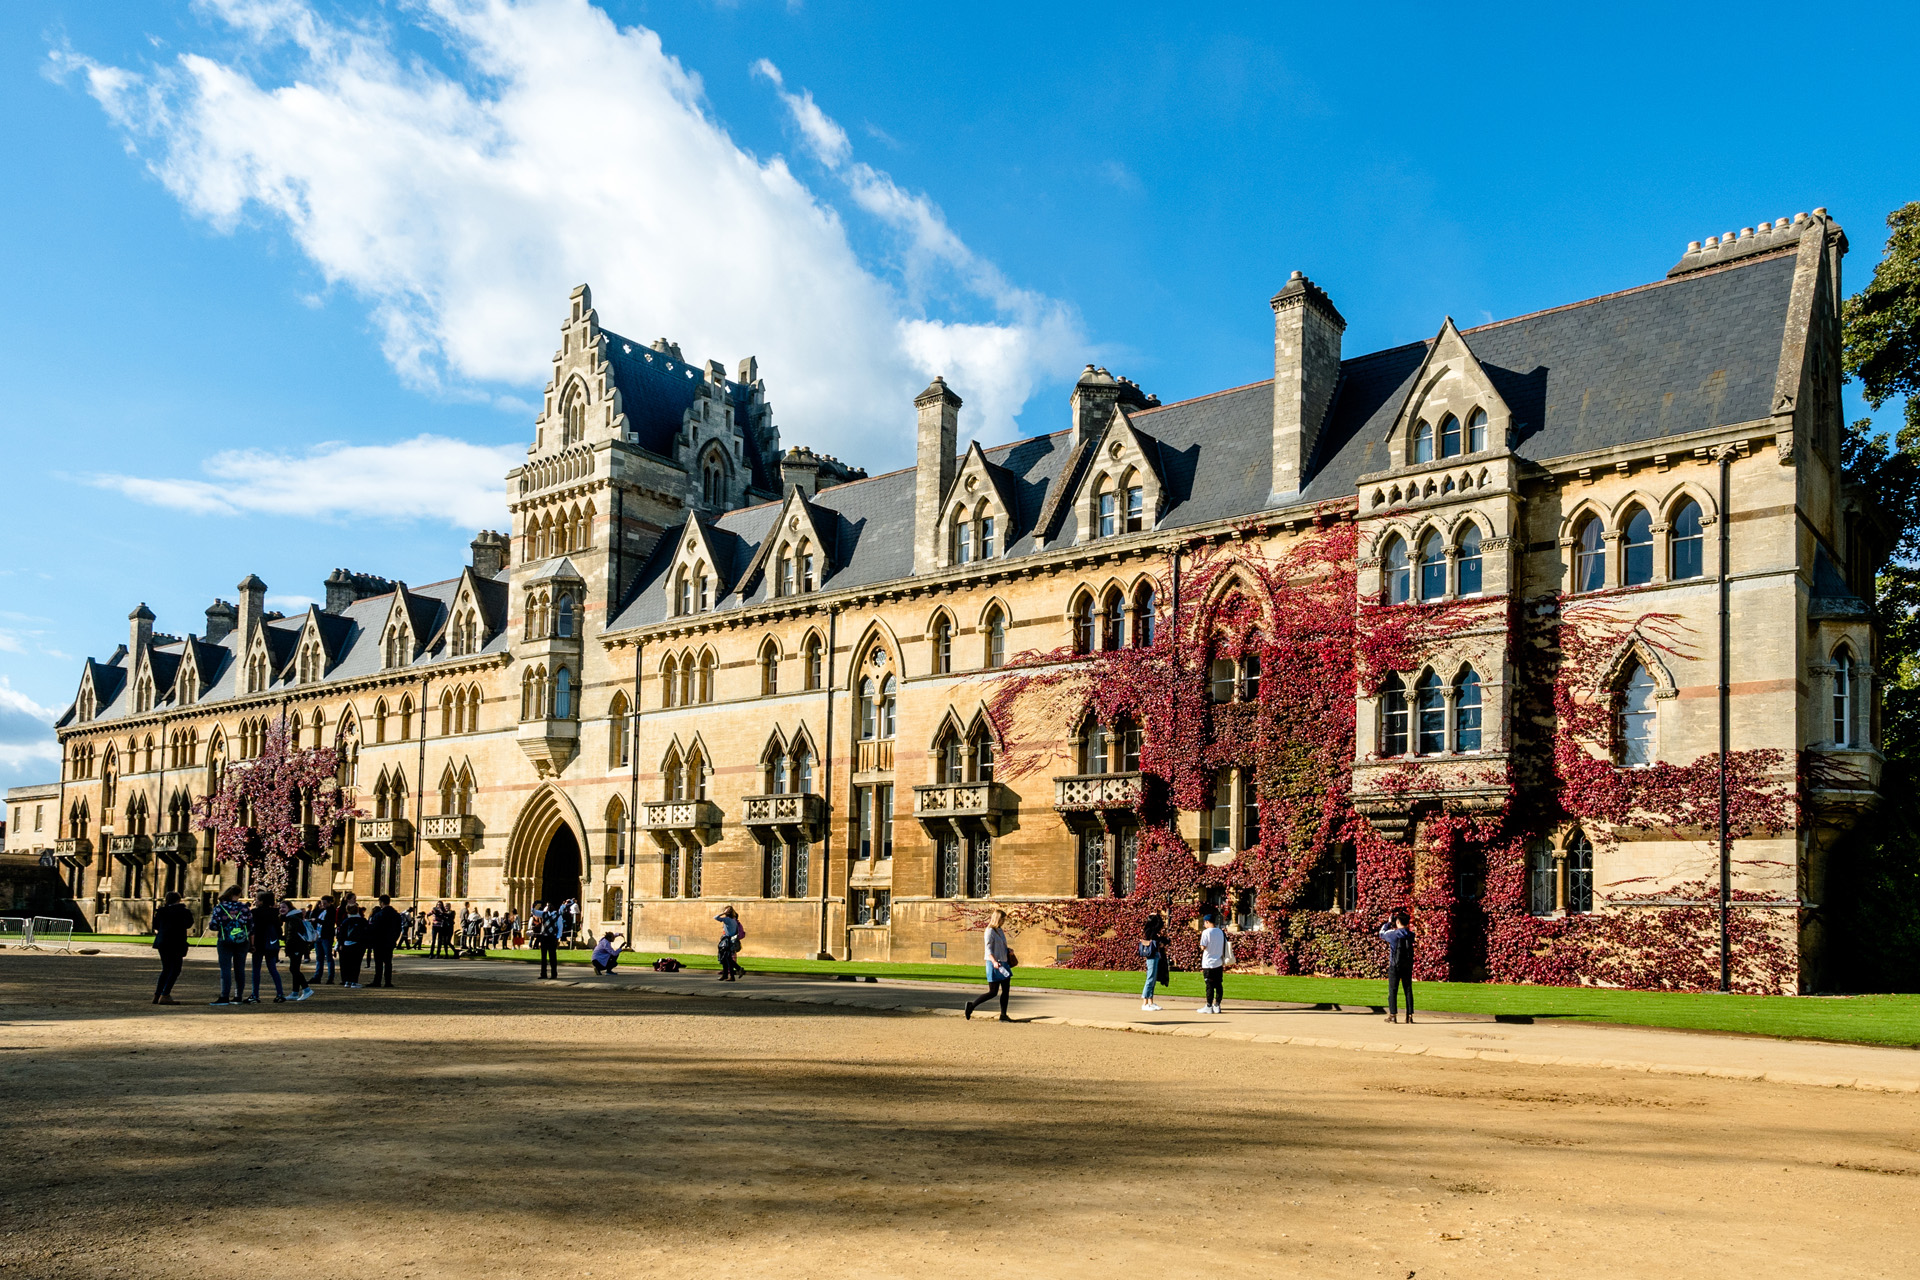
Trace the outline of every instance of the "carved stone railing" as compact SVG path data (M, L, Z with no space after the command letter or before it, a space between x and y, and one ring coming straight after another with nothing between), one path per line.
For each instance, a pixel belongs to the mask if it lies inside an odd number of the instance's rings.
M723 816L717 805L710 801L696 800L645 803L642 807L640 827L651 832L701 832L718 830Z
M152 846L155 853L165 858L180 859L189 857L195 852L197 844L195 834L190 831L158 833L152 837Z
M86 837L56 839L54 846L57 856L81 860L84 866L84 860L91 858L93 850L91 840Z
M363 846L393 848L410 845L413 837L413 826L409 820L402 818L360 820L356 826L358 840Z
M1353 771L1352 805L1380 834L1395 841L1407 838L1423 815L1446 812L1469 813L1494 811L1508 804L1511 788L1509 764L1505 754L1492 753L1475 755L1411 757L1357 762Z
M116 835L109 838L109 851L111 855L124 859L141 860L151 854L152 844L150 837L144 834Z
M438 846L456 846L463 849L470 848L481 832L479 820L475 815L453 814L427 817L421 820L420 829L422 838Z
M1004 785L992 781L920 785L914 788L914 816L931 829L939 824L958 819L979 819L999 834L998 825L1003 817L1018 811L1017 797Z
M1061 776L1055 778L1055 809L1062 812L1095 812L1113 809L1132 809L1138 807L1142 794L1142 774L1137 772Z
M746 796L743 802L743 823L750 827L795 826L818 831L824 822L825 808L824 796L808 793L788 793Z

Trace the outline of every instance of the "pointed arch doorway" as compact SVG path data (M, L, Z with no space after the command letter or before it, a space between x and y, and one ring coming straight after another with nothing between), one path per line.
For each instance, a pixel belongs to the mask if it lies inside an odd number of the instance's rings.
M535 901L562 901L569 896L585 900L585 884L589 871L584 855L584 824L572 801L554 787L542 786L528 799L515 823L506 856L506 884L508 904L523 920Z
M571 898L582 899L582 860L579 844L571 828L563 824L554 831L541 863L537 900L551 904Z

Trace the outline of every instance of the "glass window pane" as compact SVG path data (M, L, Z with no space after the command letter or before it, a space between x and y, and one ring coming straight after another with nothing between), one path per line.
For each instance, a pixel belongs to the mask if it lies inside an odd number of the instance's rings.
M1461 536L1456 564L1457 594L1464 596L1479 594L1483 585L1481 547L1481 536L1478 527L1470 524Z
M1458 456L1462 450L1461 427L1458 419L1450 414L1444 418L1441 428L1441 456L1446 457Z
M1382 703L1383 711L1382 755L1390 757L1406 755L1408 742L1408 710L1405 689L1399 678L1395 676L1390 678L1383 691Z
M1216 776L1210 814L1207 847L1214 852L1226 852L1232 849L1232 773L1223 769Z
M1387 604L1399 604L1407 602L1411 593L1411 573L1406 544L1395 536L1389 541L1383 556L1384 588Z
M1623 689L1620 728L1620 757L1622 765L1633 766L1650 765L1653 761L1654 696L1655 686L1650 674L1643 665L1636 662Z
M1476 409L1472 414L1469 421L1467 449L1469 453L1484 451L1488 446L1487 436L1488 418L1484 410Z
M1701 512L1697 504L1690 500L1683 503L1675 514L1669 533L1670 555L1670 577L1677 580L1702 576L1704 571L1703 562L1703 536Z
M1590 913L1593 908L1593 885L1592 846L1582 834L1576 837L1568 851L1567 864L1567 909L1569 913Z
M1606 559L1603 527L1597 518L1591 518L1583 525L1577 541L1576 558L1575 590L1583 592L1603 590L1606 585Z
M1455 711L1455 750L1461 752L1478 751L1481 747L1481 725L1482 699L1480 681L1476 673L1469 669L1462 675L1456 688Z
M1422 421L1418 424L1415 434L1413 463L1423 463L1432 461L1434 456L1434 433L1430 423Z
M1422 541L1420 556L1420 593L1423 600L1441 600L1446 595L1446 561L1444 545L1438 534L1430 531Z
M1637 509L1630 517L1626 525L1623 552L1623 570L1626 585L1641 585L1653 581L1653 541L1651 516L1643 509Z
M1419 754L1438 754L1445 750L1445 708L1441 684L1437 676L1430 672L1419 681L1416 689L1419 719L1419 733L1418 750Z

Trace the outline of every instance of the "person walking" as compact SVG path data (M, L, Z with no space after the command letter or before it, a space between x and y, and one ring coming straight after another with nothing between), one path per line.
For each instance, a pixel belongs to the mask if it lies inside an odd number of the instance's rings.
M558 979L558 952L562 922L558 908L544 908L542 904L536 903L530 918L532 936L540 956L540 979Z
M359 989L361 972L369 929L362 908L356 902L346 908L338 924L339 958L341 985L347 989Z
M320 899L310 914L310 920L318 927L315 943L313 981L331 985L335 982L337 972L334 951L339 922L339 913L333 896L329 894Z
M226 887L210 915L210 928L215 937L222 984L220 997L210 1003L216 1007L245 1002L245 967L252 934L248 908L241 898L241 888L238 884Z
M301 972L311 945L310 929L311 923L302 909L296 904L282 900L280 911L283 935L288 958L292 1001L303 1001L311 997L312 991Z
M372 950L374 965L372 987L393 988L392 969L394 951L401 938L406 921L402 913L391 905L390 895L380 894L376 908L368 918L368 943Z
M276 909L272 892L262 890L256 894L251 917L252 994L246 1002L256 1004L260 1002L260 980L263 963L271 978L276 993L274 1003L286 1003L286 996L279 969L280 952L283 935L281 917Z
M1017 958L1007 945L1003 929L1006 918L1005 909L995 908L990 913L988 926L985 932L983 952L988 989L986 993L966 1003L965 1016L969 1021L976 1007L987 1005L997 993L999 1001L999 1021L1012 1022L1007 1011L1013 970L1017 963Z
M179 1003L170 994L180 973L188 947L188 937L193 925L192 911L183 905L179 891L168 891L165 904L156 910L153 917L154 940L152 944L159 956L162 965L152 1003L172 1005Z
M1224 929L1220 926L1218 913L1210 909L1202 916L1203 926L1200 938L1202 956L1201 961L1205 995L1205 1014L1222 1014L1224 971L1230 957L1228 940Z
M1153 1000L1156 985L1168 983L1170 976L1170 961L1164 934L1164 919L1156 913L1149 916L1143 925L1141 941L1138 945L1138 953L1145 965L1146 977L1142 992L1142 1010L1156 1012L1162 1009Z
M720 980L733 981L748 972L739 963L737 957L746 936L744 928L734 907L729 905L714 919L723 925L723 935L718 945L718 954L721 964Z
M1404 987L1406 1006L1405 1023L1414 1023L1413 979L1415 936L1410 927L1410 917L1404 909L1394 912L1378 933L1388 948L1388 974L1389 992L1387 1022L1399 1022L1397 997Z

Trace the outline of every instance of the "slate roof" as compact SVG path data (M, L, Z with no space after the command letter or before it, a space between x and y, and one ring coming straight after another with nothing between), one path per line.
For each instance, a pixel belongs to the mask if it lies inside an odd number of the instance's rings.
M1461 332L1515 415L1519 456L1544 460L1764 418L1769 412L1796 260L1788 250ZM1265 511L1271 495L1272 384L1267 380L1164 406L1128 409L1128 416L1161 472L1166 504L1157 528L1168 531ZM1423 341L1347 359L1301 495L1286 505L1351 498L1359 476L1388 466L1387 441L1430 343ZM915 472L907 469L822 489L811 503L834 544L823 590L875 585L912 576ZM1017 509L1002 541L1006 559L1069 545L1077 533L1071 513L1037 546L1036 525L1067 465L1071 433L1058 431L985 450ZM664 623L670 604L661 583L679 539L668 532L611 625L615 629ZM772 503L723 514L709 527L716 544L723 533L737 539L735 583L781 508ZM746 597L724 593L715 603L718 613L764 601L771 589L763 574Z
M703 367L602 328L608 355L624 412L640 446L662 456L672 458L674 437L681 429L685 413L707 381ZM754 488L766 493L779 491L777 460L763 457L752 431L746 430L753 391L750 386L724 378L720 390L734 408L735 423L741 427Z

